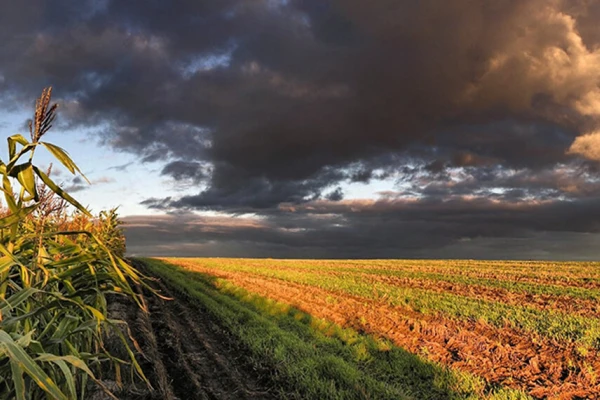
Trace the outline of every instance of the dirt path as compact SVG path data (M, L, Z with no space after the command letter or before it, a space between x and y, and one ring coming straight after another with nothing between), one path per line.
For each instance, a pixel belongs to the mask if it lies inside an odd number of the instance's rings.
M147 293L144 297L150 313L146 314L132 305L127 306L125 318L128 322L133 334L146 358L139 357L140 363L154 388L152 392L129 388L126 393L122 393L118 398L137 399L186 400L190 399L211 400L276 399L276 390L271 388L267 371L257 371L253 369L244 353L226 331L220 328L214 319L198 305L192 304L179 297L161 282L155 282L154 286L164 295L174 299L170 301L165 301Z

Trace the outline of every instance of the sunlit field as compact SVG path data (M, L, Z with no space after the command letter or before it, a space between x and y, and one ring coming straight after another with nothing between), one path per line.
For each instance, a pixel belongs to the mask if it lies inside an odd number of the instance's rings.
M310 328L325 336L336 338L363 356L355 354L356 370L355 381L347 377L358 392L375 390L366 383L368 377L382 385L395 388L406 395L455 398L517 398L526 394L535 398L595 398L599 392L600 349L600 263L476 261L468 260L308 260L165 258L160 268L158 261L150 261L158 275L180 274L179 286L200 279L217 290L244 302L269 304L271 316L290 313L292 309L311 317ZM387 374L368 369L381 361L381 355L393 350L412 355L389 363L391 369ZM355 347L367 339L377 350ZM424 368L430 372L410 375L410 371ZM430 392L421 384L431 378ZM353 333L351 339L340 333L345 329ZM303 337L307 344L314 339ZM187 271L202 273L190 275Z

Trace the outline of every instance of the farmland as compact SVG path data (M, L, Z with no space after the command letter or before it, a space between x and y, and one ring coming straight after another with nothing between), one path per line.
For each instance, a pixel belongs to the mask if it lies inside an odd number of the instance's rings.
M339 260L202 259L166 258L144 260L149 271L187 301L202 304L245 350L250 360L271 372L269 377L286 397L313 398L596 398L600 384L600 310L597 305L600 294L600 264L580 263L394 260Z

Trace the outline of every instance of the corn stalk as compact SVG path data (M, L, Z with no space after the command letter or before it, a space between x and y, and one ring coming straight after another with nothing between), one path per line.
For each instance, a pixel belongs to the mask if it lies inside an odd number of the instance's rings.
M119 241L116 214L105 214L106 229L86 230L58 230L61 224L44 212L43 229L39 229L39 221L36 216L41 204L40 185L77 209L81 215L91 218L89 211L56 184L47 173L34 164L34 154L39 147L43 147L53 155L55 159L72 173L83 175L65 150L42 140L51 127L58 107L50 104L52 90L48 87L37 101L34 117L30 125L30 140L19 134L8 137L8 161L0 160L1 187L8 210L0 219L0 399L39 399L44 398L67 399L85 398L85 389L89 381L100 382L97 377L103 363L112 364L112 370L120 371L120 366L127 363L140 377L145 378L123 333L116 326L123 322L108 319L106 295L119 294L128 296L142 306L131 285L144 282L138 272L122 259L124 242L116 253L112 249ZM129 357L126 361L113 357L104 347L103 336L111 330L120 337Z

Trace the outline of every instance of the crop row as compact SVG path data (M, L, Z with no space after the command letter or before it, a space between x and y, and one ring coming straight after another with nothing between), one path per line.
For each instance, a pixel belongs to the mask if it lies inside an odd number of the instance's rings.
M334 321L343 326L350 326L362 331L391 339L398 345L412 352L460 370L480 375L489 383L505 385L526 390L537 397L552 397L560 393L562 399L577 397L590 398L596 391L598 380L597 371L600 366L599 352L586 352L572 343L560 343L534 335L525 335L517 330L506 328L495 328L481 321L458 321L438 316L426 315L395 307L388 307L377 302L335 294L320 289L278 280L233 273L225 284L233 283L255 293L288 303L314 315Z
M34 117L30 124L30 140L19 134L8 137L8 158L0 161L0 183L5 207L0 207L0 399L28 400L46 398L65 400L84 398L93 381L110 397L115 398L98 376L121 383L121 367L130 368L141 378L145 378L124 333L123 322L108 318L107 296L117 292L139 302L131 283L143 284L137 271L120 258L124 251L124 238L115 212L102 213L98 219L55 183L50 176L51 167L44 171L34 164L38 151L48 151L58 163L74 174L82 172L63 149L45 141L45 135L52 125L57 107L51 104L51 88L44 90L36 105ZM121 345L125 359L114 357L105 346L108 333ZM78 210L75 214L68 212L68 205Z
M552 309L545 309L463 296L449 292L442 292L406 286L399 286L374 280L368 280L361 276L351 275L336 276L318 272L297 271L287 268L278 269L271 267L247 266L240 263L232 263L228 260L201 260L171 259L170 261L194 270L224 276L229 272L237 272L282 280L327 290L331 292L368 299L374 299L383 304L402 307L425 314L442 314L448 317L466 320L481 320L498 327L509 327L536 334L556 340L575 342L586 348L600 348L600 319L562 312Z
M576 296L581 292L580 296L598 298L598 290L594 294L586 293L584 289L600 289L600 263L568 263L560 264L544 262L509 262L458 260L269 260L237 259L201 259L203 263L214 262L221 266L229 265L234 268L261 268L294 269L337 272L342 273L366 273L388 275L410 275L443 279L460 279L474 283L501 286L519 291L548 292L569 292Z
M263 266L275 265L281 268L294 268L299 267L323 270L343 268L348 269L354 268L365 269L378 269L387 271L396 270L416 270L429 271L433 270L444 271L458 271L464 273L475 273L498 272L522 276L535 276L539 275L560 276L572 278L579 277L600 279L600 262L561 262L539 261L500 261L478 260L346 260L278 259L215 259L234 264L239 264Z
M144 260L154 276L160 277L170 286L217 318L232 335L251 352L253 359L272 370L274 379L291 389L297 397L311 399L351 399L358 398L405 399L461 399L466 398L513 399L524 399L529 398L523 392L500 387L496 384L489 384L472 374L449 369L435 362L427 361L423 356L412 354L382 338L360 334L355 330L341 327L327 319L320 319L290 306L289 302L276 301L256 293L253 289L243 288L231 282L180 268L157 260Z

